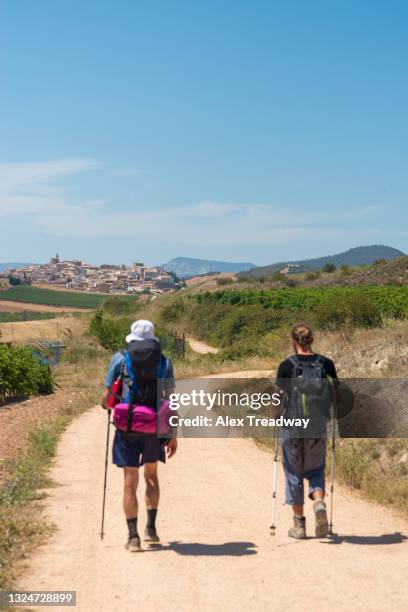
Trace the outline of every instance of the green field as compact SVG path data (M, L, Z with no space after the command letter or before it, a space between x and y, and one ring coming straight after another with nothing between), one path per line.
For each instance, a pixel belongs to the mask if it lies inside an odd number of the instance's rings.
M89 308L99 308L106 298L105 295L77 293L66 291L59 291L28 286L16 286L4 291L0 291L0 300L9 300L27 303L66 307Z

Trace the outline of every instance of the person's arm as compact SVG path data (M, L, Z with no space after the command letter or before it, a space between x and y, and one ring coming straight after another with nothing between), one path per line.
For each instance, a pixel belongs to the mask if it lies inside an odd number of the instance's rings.
M166 444L167 453L167 457L169 458L173 457L176 453L178 444L176 435L175 434L173 438L172 436Z
M275 383L281 398L279 408L279 414L283 414L285 411L291 388L292 380L292 376L293 366L292 362L288 358L279 365L277 373L276 382Z
M292 377L292 373L293 365L287 358L279 365L277 373L276 382L277 387L281 389L282 391L287 392L290 386L290 381Z
M333 379L338 379L336 368L334 362L330 359L326 358L326 362L325 367L327 375L328 375Z
M336 369L334 362L330 359L326 358L325 369L326 375L329 379L332 391L333 403L335 407L339 399L339 394L338 390L339 382Z
M110 390L115 380L116 380L120 373L121 366L124 358L121 353L115 353L112 357L105 377L104 384L105 388L101 400L101 406L106 409L108 409L107 402L109 396Z

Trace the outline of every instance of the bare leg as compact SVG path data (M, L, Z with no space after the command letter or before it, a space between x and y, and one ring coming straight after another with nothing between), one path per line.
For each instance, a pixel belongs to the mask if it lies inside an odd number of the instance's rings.
M302 505L293 505L292 507L294 515L299 516L303 516L303 510L304 506Z
M317 489L311 494L314 501L313 507L315 514L315 533L316 537L326 537L329 531L329 527L327 517L326 507L324 501L324 491L321 489Z
M132 518L136 518L138 514L138 504L136 494L138 483L139 476L139 472L138 468L132 467L123 467L124 473L124 485L123 506L126 518L128 519Z
M144 467L144 474L146 485L146 490L145 497L146 505L147 509L157 509L158 507L160 492L157 467L158 467L157 461L153 463L146 463Z
M318 499L324 500L324 491L321 489L315 489L317 490L313 491L312 496L313 500L320 500Z

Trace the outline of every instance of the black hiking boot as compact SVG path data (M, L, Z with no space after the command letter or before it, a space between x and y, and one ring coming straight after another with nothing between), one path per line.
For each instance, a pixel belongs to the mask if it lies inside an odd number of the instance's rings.
M288 530L288 536L298 539L306 539L306 520L304 516L302 517L294 516L293 518L294 522L294 526Z

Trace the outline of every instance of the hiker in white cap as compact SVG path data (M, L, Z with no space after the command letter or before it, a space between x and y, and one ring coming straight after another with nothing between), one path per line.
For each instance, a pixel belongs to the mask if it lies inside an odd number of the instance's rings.
M118 406L125 404L128 413L131 406L135 407L130 420L134 419L133 413L141 406L145 410L151 409L157 415L163 400L167 399L175 387L173 367L171 359L163 355L159 341L155 334L153 323L147 320L137 320L131 326L130 332L126 337L126 349L116 353L112 357L104 383L105 389L102 400L102 407L110 409L109 399L114 383L120 381L120 398ZM160 542L156 529L156 517L158 509L159 497L158 461L164 462L176 453L177 443L175 432L170 430L166 436L159 437L157 429L155 434L137 433L144 430L135 430L132 423L123 431L115 421L115 411L114 420L116 429L112 452L114 464L124 469L124 487L123 504L128 530L128 540L125 548L132 552L142 551L137 525L138 515L138 503L136 495L139 478L139 468L143 465L146 488L147 521L144 534L146 542Z

